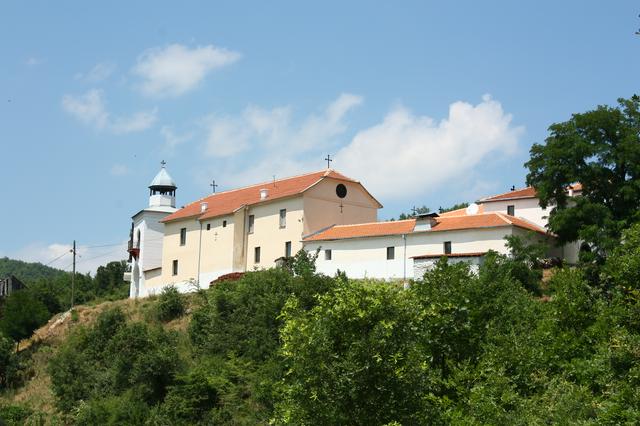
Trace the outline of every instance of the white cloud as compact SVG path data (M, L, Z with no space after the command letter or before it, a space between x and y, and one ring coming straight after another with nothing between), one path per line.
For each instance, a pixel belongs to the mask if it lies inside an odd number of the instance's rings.
M75 75L75 79L91 83L97 83L101 81L105 80L112 75L116 68L115 64L107 62L103 62L97 64L90 70L86 73L79 73Z
M350 94L341 94L338 98L326 107L321 113L309 116L298 125L292 122L292 107L278 107L271 109L266 109L256 106L249 106L238 116L210 116L204 121L207 128L207 136L205 151L207 155L221 158L233 156L248 150L264 149L267 155L265 159L272 162L277 159L305 152L320 146L325 146L334 142L335 137L343 133L347 127L344 119L347 113L362 103L362 97Z
M485 95L480 103L475 106L465 102L456 102L450 105L448 117L438 122L426 116L416 116L404 107L395 108L378 124L357 133L351 142L337 153L336 158L341 170L363 181L375 195L386 198L402 198L417 193L427 193L450 180L465 176L490 155L507 156L513 153L525 128L511 125L512 116L504 112L500 103Z
M114 133L120 134L136 132L142 131L152 126L157 121L157 107L150 111L140 111L135 113L129 117L119 117L114 119L111 128Z
M95 128L99 130L108 130L114 133L119 134L138 132L146 129L150 127L156 122L157 116L157 108L150 111L140 111L135 113L128 117L112 117L106 108L103 91L98 89L92 89L81 95L64 95L62 99L62 107L69 114L87 125Z
M165 140L165 144L164 147L166 151L172 152L178 146L188 141L193 137L193 133L179 134L175 133L173 127L164 125L160 130L161 134Z
M275 174L279 177L320 169L322 165L321 158L328 153L336 153L334 167L349 176L359 179L380 199L403 199L426 194L443 186L452 187L452 182L468 182L469 187L483 177L475 175L477 167L490 158L507 159L514 154L525 128L512 124L512 116L504 111L501 104L486 94L476 106L466 102L454 102L449 107L448 116L440 120L418 115L401 106L394 108L378 123L356 132L352 138L341 141L348 129L345 119L347 113L362 103L362 98L344 93L320 113L308 117L297 124L292 121L291 107L270 109L250 106L238 116L210 117L205 154L225 160L223 167L202 171L201 181L221 174L236 185L268 180ZM251 167L247 169L246 157L252 159ZM479 187L474 189L474 193L483 190ZM235 162L236 157L244 160Z
M132 71L143 79L140 87L143 93L150 96L158 97L179 96L193 89L212 71L231 64L240 59L240 53L211 45L190 48L179 44L173 44L166 47L148 49L140 55Z
M25 62L27 66L36 66L41 64L45 61L43 59L32 56L32 57L27 58Z
M129 173L129 169L126 165L120 164L114 164L111 168L110 170L110 174L114 176L124 176L128 174Z
M72 95L64 95L62 101L63 109L68 113L84 123L100 129L104 128L108 125L109 115L106 110L103 98L103 91L98 89L91 89L83 95L76 96Z
M71 271L72 261L72 256L71 251L72 245L59 243L45 244L40 242L36 242L28 245L13 253L7 254L7 257L22 260L28 262L38 262L47 264L60 256L63 256L50 264L51 267ZM90 273L94 274L98 267L106 264L112 261L124 260L128 258L128 254L126 253L127 241L113 245L97 247L83 245L77 245L76 250L77 255L76 262L76 271L80 273Z

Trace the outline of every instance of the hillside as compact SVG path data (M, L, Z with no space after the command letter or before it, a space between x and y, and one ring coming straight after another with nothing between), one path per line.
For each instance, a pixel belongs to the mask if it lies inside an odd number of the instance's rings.
M51 279L63 275L65 272L59 269L54 268L38 263L31 263L4 257L0 259L0 277L5 277L9 275L13 275L26 284L33 282L39 279Z

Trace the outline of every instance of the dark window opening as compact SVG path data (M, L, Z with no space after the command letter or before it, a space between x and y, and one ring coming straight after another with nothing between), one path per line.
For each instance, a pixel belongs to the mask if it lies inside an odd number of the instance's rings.
M281 209L279 213L279 227L281 228L285 228L286 226L286 209Z
M255 247L254 250L254 263L260 263L260 258L261 252L260 247Z
M325 255L325 260L332 260L332 251L331 249L327 249L324 251Z
M224 227L228 226L227 225L227 220L223 220L222 225Z
M395 247L387 247L386 251L387 255L387 260L393 260L395 257Z
M211 224L207 224L207 225L206 229L209 230L211 229Z
M287 241L285 244L285 257L291 257L292 246L291 245L291 241Z
M515 205L508 205L507 208L507 214L511 216L515 216Z
M254 215L250 215L248 219L248 233L250 233L250 234L254 232L254 223L255 219Z
M444 245L444 254L451 254L452 252L452 248L451 241L445 241L443 245Z
M172 265L172 273L174 276L178 274L178 260L173 260Z
M186 244L186 235L187 229L185 228L181 228L180 231L180 245L183 246Z

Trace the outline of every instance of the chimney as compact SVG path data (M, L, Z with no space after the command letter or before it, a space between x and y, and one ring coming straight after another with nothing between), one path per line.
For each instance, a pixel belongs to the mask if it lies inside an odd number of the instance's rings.
M416 224L415 222L414 232L424 231L428 231L434 226L435 226L437 222L436 218L440 216L436 213L430 213L426 214L420 214L416 216Z
M208 208L208 203L206 202L201 202L201 212L205 212Z
M262 189L260 189L260 198L261 200L265 200L268 196L268 189L264 188Z

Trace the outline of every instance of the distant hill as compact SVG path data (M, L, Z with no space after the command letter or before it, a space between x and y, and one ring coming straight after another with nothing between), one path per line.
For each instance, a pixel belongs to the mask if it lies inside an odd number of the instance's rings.
M32 263L11 259L5 257L0 259L0 277L5 277L12 274L13 275L26 284L33 282L41 278L54 278L65 273L64 271L54 268L46 266L40 263Z

